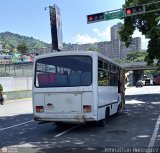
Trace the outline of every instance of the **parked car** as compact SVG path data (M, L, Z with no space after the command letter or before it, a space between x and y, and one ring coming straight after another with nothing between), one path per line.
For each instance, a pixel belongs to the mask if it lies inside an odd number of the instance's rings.
M143 78L142 79L143 85L150 85L151 81L149 77L145 75L141 77Z
M160 74L156 74L158 75L154 75L153 80L153 84L156 85L160 85Z
M143 87L143 83L142 80L138 80L136 83L136 87Z

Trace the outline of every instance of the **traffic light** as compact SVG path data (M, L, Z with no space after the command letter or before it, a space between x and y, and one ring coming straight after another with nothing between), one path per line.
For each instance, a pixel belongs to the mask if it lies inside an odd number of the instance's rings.
M105 19L105 13L103 12L101 13L94 14L88 15L87 16L87 22L88 24L91 23L102 21L106 20Z
M145 13L145 9L144 5L137 5L139 6L129 7L124 9L125 11L125 17L130 16L136 15L140 14Z

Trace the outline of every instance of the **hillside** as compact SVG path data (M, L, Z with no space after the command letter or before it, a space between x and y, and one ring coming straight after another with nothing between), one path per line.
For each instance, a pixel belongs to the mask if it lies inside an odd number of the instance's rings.
M17 34L16 34L9 32L2 32L4 33L0 33L0 43L4 44L5 46L5 48L10 49L11 49L18 46L18 44L22 43L23 42L24 42L29 50L38 49L44 47L48 48L49 46L50 45L39 40L35 39L32 37L28 37Z

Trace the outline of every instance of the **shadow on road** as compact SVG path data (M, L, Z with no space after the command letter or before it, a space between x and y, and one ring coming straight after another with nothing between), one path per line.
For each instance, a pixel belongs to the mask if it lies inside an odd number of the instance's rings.
M66 153L77 153L86 152L84 153L104 152L108 149L112 147L147 147L153 132L157 118L159 114L160 106L160 94L150 94L146 95L130 95L126 96L126 110L119 114L118 116L116 115L111 116L108 120L108 123L106 127L100 127L96 125L81 125L69 132L59 137L54 136L66 130L72 126L67 126L63 128L59 128L52 124L45 124L39 125L34 121L26 124L5 130L0 130L0 138L3 138L0 142L0 148L6 146L14 146L18 145L19 152L50 153L50 152L59 153L65 152ZM0 129L10 126L31 120L33 120L33 114L26 114L24 115L8 116L4 117L0 117ZM25 146L29 147L27 150ZM160 139L159 142L160 145Z

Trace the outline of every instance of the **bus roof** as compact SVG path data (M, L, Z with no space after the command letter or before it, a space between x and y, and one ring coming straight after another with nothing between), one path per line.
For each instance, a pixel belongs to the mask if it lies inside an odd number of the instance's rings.
M46 54L39 55L35 57L35 61L38 59L51 57L54 56L58 56L73 55L94 55L94 54L102 59L106 60L116 65L117 66L122 68L122 66L110 58L98 52L94 51L86 51L80 50L82 51L78 50L80 51L74 50L76 51L66 51L54 52Z

